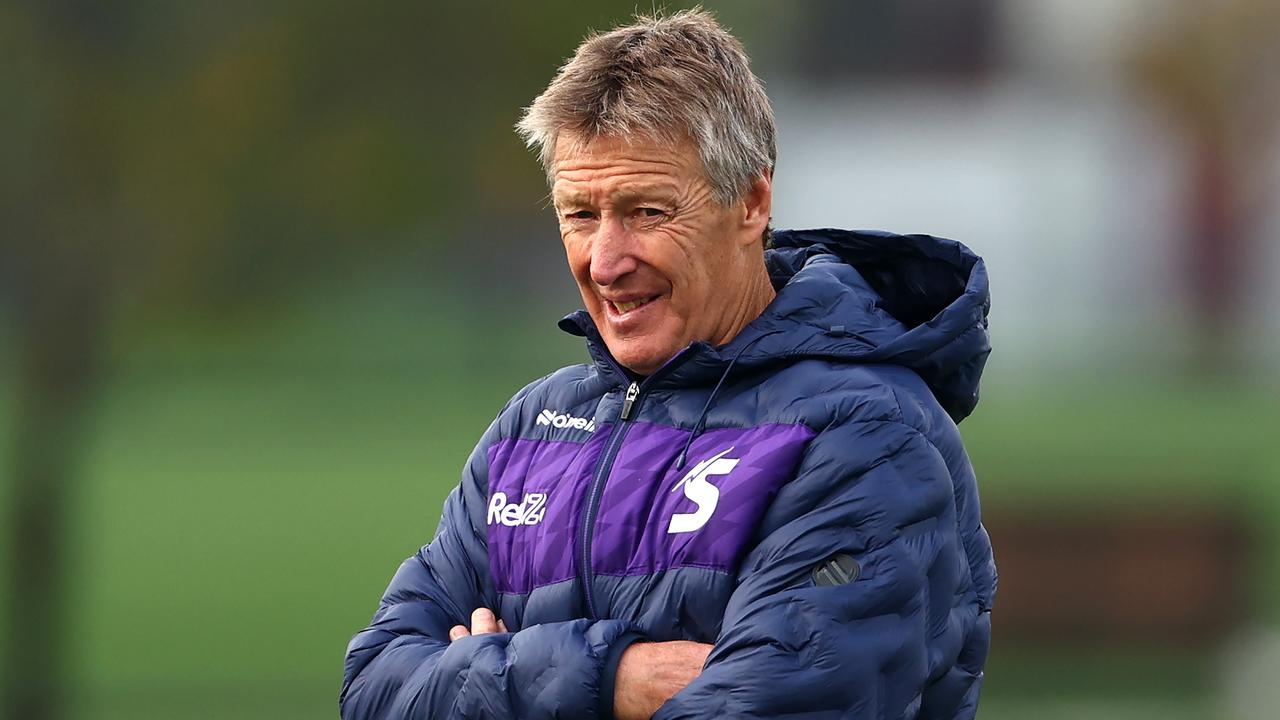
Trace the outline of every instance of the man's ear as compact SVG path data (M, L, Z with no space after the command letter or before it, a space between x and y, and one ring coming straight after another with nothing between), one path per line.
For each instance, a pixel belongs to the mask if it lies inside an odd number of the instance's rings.
M758 244L769 222L771 213L772 189L772 169L766 169L754 179L742 199L741 214L742 244Z

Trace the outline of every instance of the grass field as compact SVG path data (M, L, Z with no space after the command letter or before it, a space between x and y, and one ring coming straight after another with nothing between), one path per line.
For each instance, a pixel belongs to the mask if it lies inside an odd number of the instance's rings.
M71 697L81 718L310 718L335 716L344 643L366 621L397 563L430 538L443 499L478 436L505 399L528 379L583 356L578 340L557 334L550 321L489 320L489 336L467 330L474 317L461 308L436 308L430 319L373 304L330 312L310 311L247 331L162 334L117 346L93 413L73 537L66 539L75 556ZM1059 386L991 383L977 415L962 426L989 505L1031 508L1149 497L1237 497L1256 509L1263 527L1280 527L1276 399L1242 383L1192 387L1173 381L1090 383L1082 379ZM1136 654L1111 661L1154 681L1124 684L1097 658L1022 651L1006 655L997 641L984 698L983 718L1042 717L1212 717L1212 685L1200 660ZM1280 618L1276 576L1265 573L1257 589L1272 622ZM0 387L5 408L12 388Z

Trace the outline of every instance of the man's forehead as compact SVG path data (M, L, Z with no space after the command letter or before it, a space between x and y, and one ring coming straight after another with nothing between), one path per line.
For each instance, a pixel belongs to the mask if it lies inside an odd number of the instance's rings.
M558 163L577 156L621 156L626 155L645 158L680 157L696 154L696 146L689 137L672 138L658 132L638 132L627 134L586 135L572 131L563 131L556 136L554 147L554 158Z
M569 135L557 142L552 174L553 195L557 201L566 201L604 189L612 195L648 195L678 192L683 184L700 177L696 148L690 142L672 143L640 137L630 138L598 137L585 142Z

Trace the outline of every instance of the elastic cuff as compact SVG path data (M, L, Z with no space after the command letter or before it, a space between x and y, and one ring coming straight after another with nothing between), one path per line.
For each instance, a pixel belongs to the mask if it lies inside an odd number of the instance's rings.
M633 643L645 640L644 636L639 632L632 630L623 633L613 642L605 659L600 682L600 707L598 715L602 720L614 720L614 711L615 687L617 671L623 652Z

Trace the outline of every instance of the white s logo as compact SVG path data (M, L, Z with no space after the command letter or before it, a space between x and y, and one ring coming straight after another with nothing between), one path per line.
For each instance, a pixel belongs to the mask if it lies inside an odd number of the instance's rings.
M677 513L672 516L668 530L668 534L693 532L703 527L712 516L718 503L720 492L718 488L708 482L707 477L711 475L725 475L732 471L740 460L723 457L734 449L731 447L706 460L698 463L672 489L672 493L683 487L686 498L699 505L694 513Z

